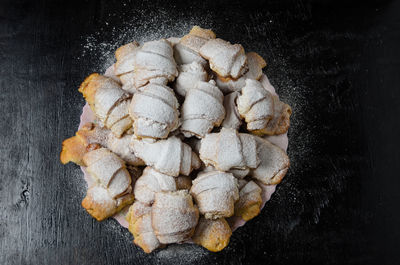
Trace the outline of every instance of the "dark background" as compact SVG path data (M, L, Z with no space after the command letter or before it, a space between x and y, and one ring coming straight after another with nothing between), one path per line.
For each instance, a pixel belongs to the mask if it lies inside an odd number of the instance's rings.
M0 0L0 264L306 264L400 264L400 212L400 157L399 153L400 75L400 1L204 1L193 3L189 1L172 2L162 1L141 2L119 1L40 1ZM195 245L175 245L148 255L132 244L132 236L113 220L97 223L79 206L86 190L79 167L75 165L62 166L58 159L62 140L73 135L79 123L79 117L84 101L77 90L82 79L93 71L103 71L112 58L113 49L133 39L181 35L195 24L211 28L222 38L243 44L245 49L257 51L268 61L265 71L283 99L293 107L292 126L289 132L289 153L292 163L290 171L260 215L235 232L228 247L219 253L210 253Z

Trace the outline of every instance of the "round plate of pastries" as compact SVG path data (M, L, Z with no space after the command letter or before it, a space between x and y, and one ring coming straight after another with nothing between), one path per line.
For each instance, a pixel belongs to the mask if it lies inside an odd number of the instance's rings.
M255 52L245 52L242 46L216 37L213 31L194 26L188 34L180 38L161 39L143 43L131 42L115 50L116 62L102 75L94 72L84 80L79 89L86 101L81 117L81 122L76 135L63 141L60 159L63 164L71 162L81 166L88 188L82 205L91 216L99 221L112 217L131 232L134 238L134 243L148 253L172 243L194 243L214 252L220 251L227 246L233 231L258 215L288 170L290 162L286 153L291 111L290 106L281 101L262 70L266 65L265 60Z

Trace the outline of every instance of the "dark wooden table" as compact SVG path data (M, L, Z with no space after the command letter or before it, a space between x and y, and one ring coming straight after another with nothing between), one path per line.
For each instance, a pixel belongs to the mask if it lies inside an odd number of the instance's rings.
M197 3L157 1L146 2L112 1L42 1L2 0L0 4L0 232L0 264L289 264L400 264L399 244L400 162L399 120L400 112L400 1L267 1L202 1ZM80 169L75 165L62 166L58 159L62 140L73 135L78 125L80 112L84 101L76 89L85 76L94 71L102 71L112 58L112 49L130 40L182 34L195 24L212 28L222 38L243 44L245 49L257 51L268 61L265 71L283 99L293 106L292 126L289 132L289 152L292 162L290 171L260 215L233 234L229 247L219 253L210 253L195 245L174 245L147 256L132 243L132 236L112 219L98 224L79 206L86 190Z

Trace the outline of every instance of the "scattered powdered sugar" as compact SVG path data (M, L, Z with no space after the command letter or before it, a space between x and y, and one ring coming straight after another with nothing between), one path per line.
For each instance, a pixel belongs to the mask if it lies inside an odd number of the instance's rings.
M259 182L257 182L262 189L262 201L261 210L265 205L265 204L271 197L275 190L276 185L269 185L267 186ZM280 135L276 136L272 136L273 143L281 147L284 150L286 150L288 144L288 140L287 133ZM81 116L81 122L80 127L85 123L94 120L86 119L90 118L94 119L94 115L86 103ZM227 219L233 231L237 229L238 227L243 226L246 222L239 217L234 216ZM270 83L267 77L264 74L261 81L266 89L272 93L276 94L274 87ZM124 227L128 226L123 213L118 213L114 218ZM86 173L83 167L81 168L84 172L85 179L88 183L89 186L91 186L91 180L89 174ZM114 76L112 66L106 68L107 75L112 77ZM157 158L160 155L154 151L150 154L157 154ZM157 144L162 143L166 141L158 141ZM143 144L145 142L139 142ZM172 139L171 137L167 139Z
M288 59L278 51L272 51L275 52L273 58L266 58L271 60L272 62L264 69L264 74L266 71L270 83L279 95L280 100L288 104L292 109L292 114L290 118L290 127L288 133L290 140L288 144L288 154L290 158L290 166L289 171L295 172L300 174L300 171L304 169L304 158L309 157L317 144L315 134L315 129L318 125L310 126L306 126L307 122L310 118L309 115L313 115L309 108L312 105L309 100L310 94L312 92L309 87L304 86L301 82L304 78L298 70L293 68L288 62ZM271 137L272 142L274 142L275 137ZM268 66L272 63L272 67Z
M126 11L126 14L122 13L110 13L104 22L104 26L94 33L89 35L84 38L82 47L83 49L82 54L76 59L81 60L90 61L90 71L103 72L115 61L114 56L115 50L121 46L135 40L141 44L147 41L157 40L163 38L176 37L180 37L188 33L195 24L207 28L213 28L213 18L211 13L207 13L200 16L195 15L186 17L178 13L172 9L164 10L161 7L153 10L146 10L146 14L141 13L137 14L134 12L145 12L142 10L136 10ZM107 25L107 20L112 21L117 17L128 18L118 22L120 25L118 27ZM146 15L146 19L142 20L140 18ZM179 20L175 19L179 16Z
M173 264L177 265L182 264L192 264L197 261L200 260L210 252L202 247L195 244L173 244L166 247L154 253L159 260L161 264Z

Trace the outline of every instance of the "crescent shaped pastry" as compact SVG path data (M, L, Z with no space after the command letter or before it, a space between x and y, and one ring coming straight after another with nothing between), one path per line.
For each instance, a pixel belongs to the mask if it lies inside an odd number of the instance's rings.
M162 246L154 233L152 226L151 217L151 206L146 205L140 202L135 202L130 206L129 211L126 217L129 225L128 229L134 237L134 243L143 249L144 252L149 253L158 248Z
M178 74L175 61L173 55L173 49L170 43L164 39L155 41L151 41L144 43L136 53L134 63L134 77L135 87L139 88L149 83L155 83L165 85L170 81L173 81Z
M172 136L167 139L154 142L150 142L133 138L131 143L131 147L135 154L144 161L147 165L152 167L161 173L176 177L180 174L188 176L192 171L192 170L200 167L201 163L198 157L187 144L182 142L177 136Z
M115 53L116 60L117 60L114 66L114 74L119 77L122 84L122 89L132 94L136 92L136 89L134 75L134 67L136 54L139 49L140 45L134 41L118 48Z
M78 92L81 92L95 114L105 127L110 129L117 137L121 137L123 133L129 129L132 125L132 121L128 113L128 108L131 96L124 91L118 83L111 78L94 73L87 77L81 85Z
M85 210L98 221L112 217L133 234L133 243L148 253L172 243L195 243L213 252L222 251L228 244L233 231L258 215L288 171L290 162L286 152L288 145L287 131L290 125L291 107L280 100L269 80L262 72L267 62L255 52L245 53L243 46L216 37L213 31L194 26L186 36L149 41L141 44L134 41L118 48L115 52L116 61L101 75L94 73L86 78L78 88L87 102L82 111L79 127L75 135L63 141L59 160L63 163L73 162L81 166L88 189L82 204Z
M235 91L240 91L245 85L246 79L251 79L260 80L263 74L262 69L266 66L266 62L261 56L254 52L246 53L247 63L248 69L246 73L242 76L236 80L231 78L224 78L217 75L216 82L221 91L225 93L229 93Z
M125 162L106 148L101 148L89 152L84 155L83 160L87 167L86 169L89 174L96 180L94 186L88 188L86 197L82 200L82 205L88 212L92 216L99 221L103 220L115 214L121 210L127 205L132 203L134 199L132 192L131 181L131 177L125 166Z
M164 85L156 84L148 84L133 95L129 108L129 113L134 122L133 121L134 134L139 137L144 138L153 138L157 139L162 138L167 138L169 133L174 130L179 126L179 104L172 89Z
M155 200L152 209L152 226L155 234L161 243L165 244L182 242L190 238L193 234L199 218L199 212L197 206L194 205L191 195L185 190L179 190L181 191L169 192L157 192L155 195Z
M223 95L213 80L209 82L197 82L195 86L187 92L185 100L182 107L181 113L182 117L181 116L182 124L180 130L186 137L197 136L198 138L202 138L213 129L214 125L216 127L220 125L225 116L225 110L223 104Z
M239 198L238 184L236 179L232 174L218 171L211 171L209 172L205 172L199 173L197 177L193 180L193 184L190 191L198 206L200 213L204 215L208 219L216 219L222 217L231 217L234 213L234 204Z
M197 244L202 246L210 251L214 252L218 252L225 248L228 244L232 233L231 229L227 221L223 218L215 219L217 220L208 219L201 217L195 231L195 233L192 239Z
M261 195L262 189L253 181L248 181L250 182L245 181L244 185L240 188L239 195L239 199L235 205L235 215L240 216L243 220L247 221L257 216L260 212L260 208L262 203L262 199Z
M280 183L283 178L286 174L288 170L290 163L289 159L286 153L279 147L262 138L257 136L253 136L257 143L257 151L260 161L259 166L255 169L251 170L250 175L255 179L261 182L266 185L275 185Z
M287 132L290 126L290 118L292 111L291 107L287 104L279 100L279 97L276 95L272 95L273 102L274 108L273 116L272 117L265 128L260 129L253 131L254 134L261 135L277 135L282 134Z
M207 165L212 165L218 170L223 171L227 171L231 169L240 169L257 168L259 161L256 150L256 143L252 135L243 133L239 133L233 129L222 128L220 132L208 134L201 140L200 155L200 159Z
M139 201L144 204L151 205L154 201L154 196L156 192L163 191L173 191L177 190L177 186L174 177L167 175L161 173L157 171L150 167L146 167L143 172L142 176L138 178L135 184L134 190L134 194L137 201Z
M236 99L239 115L244 118L247 124L247 129L253 133L259 135L272 135L285 133L288 129L290 124L290 116L292 111L290 106L280 101L278 97L272 94L264 88L258 80L247 79L246 84L242 89L241 95Z
M231 44L231 43L221 39L211 39L202 46L199 51L201 56L209 61L210 67L219 76L225 78L232 77L230 78L236 79L243 75L247 68L247 59L242 45L238 44Z
M173 87L177 94L182 95L180 96L185 96L187 92L188 91L193 88L194 88L195 84L200 81L208 81L208 75L203 66L197 62L196 61L189 64L185 64L181 65L178 66L179 74L175 81Z
M119 138L114 135L111 131L103 127L101 127L93 123L86 123L81 129L76 132L76 135L63 141L61 154L60 155L60 159L63 164L70 162L83 166L84 166L83 157L86 153L101 146L107 148L124 160L127 164L135 166L143 166L144 162L139 158L130 150L129 145L132 135L125 135Z
M189 33L189 34L185 35L180 41L180 44L190 49L196 53L197 55L200 51L201 47L211 39L215 39L216 37L215 33L212 30L208 29L204 29L198 26L194 26Z

